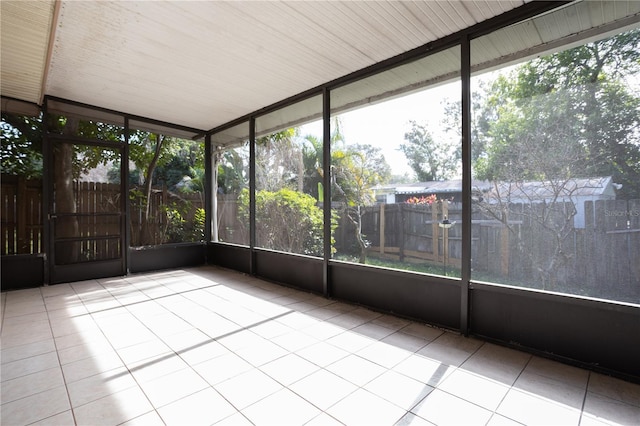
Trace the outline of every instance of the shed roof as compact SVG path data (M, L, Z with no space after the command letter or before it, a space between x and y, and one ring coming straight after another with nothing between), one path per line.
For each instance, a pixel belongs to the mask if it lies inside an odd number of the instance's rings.
M565 180L547 181L505 182L492 182L481 180L472 180L472 190L477 193L482 193L485 199L502 199L534 201L548 199L555 196L561 197L615 196L613 180L611 176L603 177L575 178ZM451 180L422 182L407 184L394 184L379 186L373 189L380 193L409 194L421 194L425 195L455 193L462 192L462 182L459 178Z
M599 197L604 196L614 198L615 194L611 175L606 177L574 178L573 179L550 181L536 181L511 183L501 182L494 186L484 194L484 198L506 200L522 202L532 202L557 198L561 200L570 198L581 197Z

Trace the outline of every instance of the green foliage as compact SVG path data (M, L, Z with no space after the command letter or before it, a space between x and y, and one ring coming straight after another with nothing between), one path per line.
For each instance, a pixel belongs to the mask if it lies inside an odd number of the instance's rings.
M217 179L219 192L226 194L237 194L244 188L248 187L249 161L249 156L248 143L244 146L232 149L228 149L218 154L218 175Z
M443 276L443 275L451 277L460 277L460 268L450 267L446 270L446 275L442 263L425 261L423 262L417 263L380 258L375 256L371 256L367 258L367 264L384 268L401 270ZM351 262L356 262L357 258L347 255L338 255L336 259ZM504 280L500 281L493 281L496 282L504 282Z
M351 207L369 205L375 203L375 198L372 188L377 185L383 184L389 181L391 174L391 170L382 153L380 148L365 144L344 144L344 146L337 145L332 151L331 155L332 165L332 196L334 201L340 201Z
M322 195L318 193L318 189L322 183L324 174L322 166L323 158L323 144L322 140L313 135L308 135L303 138L302 150L304 170L303 185L303 191L308 194L310 194L319 200Z
M161 211L166 217L165 224L165 228L160 236L161 239L159 244L189 241L184 239L187 232L185 228L186 222L177 206L174 202L172 205L162 205Z
M510 232L519 251L530 263L532 278L546 289L554 290L561 270L572 260L565 248L573 239L576 207L567 200L578 188L574 187L575 178L613 176L614 182L623 184L622 190L617 191L617 198L640 198L640 95L631 85L637 84L640 70L640 29L532 60L495 79L483 95L484 102L475 115L480 130L475 139L486 150L474 163L475 178L505 182L503 186L496 185L492 194L492 202L481 202L477 205L485 214L501 222ZM532 241L522 239L518 225L509 221L517 218L533 227L547 246L543 252L532 248ZM532 202L528 208L517 211L511 210L511 193ZM538 181L545 191L533 191L526 181ZM538 192L545 194L543 203Z
M332 172L331 176L332 184L332 197L334 201L342 202L343 207L340 213L354 225L354 237L360 252L359 260L361 264L366 262L366 251L370 244L362 230L362 218L365 213L363 206L375 204L375 197L373 191L373 187L387 182L391 175L390 168L379 148L370 145L354 144L348 144L342 143L336 143L331 154L332 160Z
M292 253L319 256L323 256L323 211L312 196L289 189L284 188L277 191L270 191L262 190L256 192L256 237L257 243L260 247ZM249 224L249 192L246 188L241 191L239 198L239 214L242 224ZM331 228L332 234L337 226L336 218L332 218Z
M276 191L284 187L303 191L304 185L304 163L301 142L298 138L298 128L290 128L256 139L256 153L255 166L257 188L269 191Z
M196 208L193 221L193 228L192 241L204 241L205 235L204 231L205 227L206 213L204 208Z
M2 142L0 145L0 165L2 173L13 175L19 175L29 178L40 178L42 175L42 140L41 121L40 117L33 117L11 114L3 112L0 124L2 133Z
M435 141L426 126L421 125L414 121L410 121L412 129L404 135L405 142L400 145L399 150L403 152L409 163L409 165L416 175L418 181L434 181L448 179L454 175L457 169L461 156L460 148L452 145Z
M474 143L486 148L484 155L478 156L474 168L475 177L482 179L515 181L520 180L554 180L580 177L612 175L615 182L623 184L618 198L640 198L640 95L631 89L632 82L637 81L640 70L640 29L532 60L498 78L487 88L482 106L477 109L476 119L479 132L474 139Z
M33 117L6 113L2 112L2 144L0 150L0 155L3 173L24 175L28 177L40 177L42 173L42 156L43 124L41 116ZM124 142L122 126L86 120L73 119L58 115L50 115L47 125L49 132L83 137L89 139L98 140ZM55 143L54 148L54 154L64 152L73 156L70 163L72 167L70 171L75 179L79 178L84 173L100 165L105 165L115 160L119 157L116 150L88 145L74 144L73 149L68 151L61 147L62 143Z
M130 138L130 158L136 167L130 171L130 177L137 175L139 180L131 185L132 192L138 192L131 210L141 218L136 230L132 229L132 235L140 235L136 243L140 245L159 244L170 242L197 241L202 239L202 230L197 228L192 221L185 219L192 217L191 202L181 199L177 194L185 194L202 193L204 180L204 163L203 144L200 142L140 131L135 131ZM160 212L150 204L154 186L168 192L171 198L165 201L168 204L160 205ZM204 202L201 195L200 204Z
M185 204L171 203L171 205L163 206L162 211L166 216L165 227L160 243L202 242L204 239L205 210L201 208L197 208L194 213L192 221L187 220L186 217L191 207L188 203Z

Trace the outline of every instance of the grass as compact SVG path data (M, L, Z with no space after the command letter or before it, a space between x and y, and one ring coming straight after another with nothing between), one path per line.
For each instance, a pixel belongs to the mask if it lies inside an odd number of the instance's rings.
M460 278L460 270L456 267L447 264L446 274L443 263L437 264L426 261L422 263L404 262L378 258L369 255L365 264L380 267L406 271L424 273L441 276ZM358 262L358 256L340 255L336 255L334 258L338 260L356 263Z

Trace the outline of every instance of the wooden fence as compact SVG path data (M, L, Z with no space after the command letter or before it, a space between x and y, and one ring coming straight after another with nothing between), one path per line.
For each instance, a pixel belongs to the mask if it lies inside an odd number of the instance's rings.
M131 201L131 214L130 212L131 246L154 245L178 242L187 242L200 241L203 230L198 228L205 224L197 224L196 211L204 207L203 196L198 193L183 194L179 195L167 190L166 186L152 188L149 203L149 211L148 220L145 221L145 214L144 205L140 201L141 188L136 188L138 196Z
M218 194L217 199L217 203L218 209L217 213L218 225L218 237L220 241L237 244L249 245L249 223L241 223L239 216L239 203L237 200L238 196L235 194Z
M472 216L472 266L474 279L580 294L640 303L640 200L610 200L585 203L585 228L575 228L571 213L575 207L571 204L510 204L505 218L474 205ZM432 205L413 205L405 203L378 205L365 208L362 218L362 231L369 244L368 255L406 263L427 263L441 265L460 266L462 254L462 231L461 204L444 202ZM248 223L243 227L238 218L238 204L233 196L218 195L218 219L220 240L240 244L248 244ZM359 254L352 223L343 213L338 219L338 227L334 233L334 246L339 253ZM454 223L448 230L439 226L444 216ZM563 228L559 241L554 239L552 233ZM542 217L546 217L546 228L539 223Z
M80 215L76 217L57 217L55 230L56 238L73 237L84 238L80 241L68 241L57 243L56 258L56 264L73 263L80 261L118 259L122 254L121 235L121 201L120 184L97 182L74 182L73 187L75 202L75 213Z
M0 213L1 231L0 255L43 253L42 180L29 180L19 176L1 175L1 199L2 205ZM198 194L187 194L179 196L170 192L165 188L153 188L150 202L150 220L145 231L153 237L148 244L160 244L172 241L187 233L192 237L199 232L193 229L197 209L203 207L202 197ZM119 256L119 243L104 236L120 236L120 219L116 216L80 216L74 220L73 235L80 237L103 237L95 240L82 242L81 247L75 242L74 250L84 253L91 253L91 259L105 259ZM120 185L116 184L89 182L74 183L74 195L76 202L76 213L120 213ZM141 206L134 201L131 205L131 216L128 222L132 232L132 246L139 245L143 242L140 236L143 213ZM180 213L180 221L170 216L176 212ZM177 222L180 229L173 229Z
M476 277L508 283L529 283L533 286L542 281L546 289L563 291L570 287L572 292L610 298L612 293L621 294L620 299L640 303L640 200L606 200L585 203L585 228L564 227L559 236L553 234L569 216L566 210L574 208L571 204L557 205L552 226L544 227L539 223L547 204L511 204L501 219L475 206L472 218L472 267ZM462 248L461 204L444 202L431 205L391 204L366 207L362 219L362 231L370 244L369 255L407 262L447 263L452 266L460 266ZM1 193L1 255L42 253L43 230L41 181L3 175ZM151 193L149 232L155 235L154 244L168 243L186 233L183 228L172 237L168 231L171 219L168 212L172 208L180 212L183 223L193 225L196 209L203 207L200 194L178 196L161 187ZM118 211L119 185L85 182L75 188L78 213ZM238 218L238 204L235 200L219 194L218 199L219 240L242 244L248 244L248 226L242 226ZM353 225L346 217L341 217L334 235L337 252L346 252L355 245ZM112 235L118 233L118 223L107 224L80 220L81 235ZM131 210L132 245L138 245L140 237L136 234L142 226L142 210L133 202ZM439 226L444 216L456 224L448 229Z
M573 204L510 204L505 212L506 216L493 215L474 206L472 218L472 267L477 276L505 283L525 283L551 290L565 290L569 287L573 293L610 298L613 291L623 299L640 303L640 200L604 200L585 202L585 228L575 228L571 214ZM369 255L407 262L425 262L442 263L446 259L451 266L460 266L462 247L461 205L445 202L432 205L390 204L367 207L363 216L363 232L370 243ZM352 225L342 218L336 237L336 246L346 247L353 238ZM448 230L438 225L446 215L455 224Z
M43 252L42 241L43 224L41 213L41 180L33 180L18 176L1 175L1 200L2 204L0 213L1 229L0 243L1 247L0 251L2 255L11 254L35 254Z
M390 204L382 204L366 208L362 218L362 232L370 243L369 254L384 258L406 262L414 262L429 261L437 263L444 263L446 257L447 264L457 267L461 265L462 238L461 227L461 207L458 203L443 202L431 205L416 205L404 203ZM340 223L340 237L352 238L352 227L343 218ZM451 222L452 226L447 228L441 226L441 222L445 217ZM348 245L343 243L343 248Z

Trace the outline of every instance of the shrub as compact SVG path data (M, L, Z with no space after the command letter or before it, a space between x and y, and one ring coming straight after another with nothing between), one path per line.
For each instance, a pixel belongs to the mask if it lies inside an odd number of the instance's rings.
M318 205L316 199L309 195L286 188L274 192L263 190L256 192L256 244L261 247L287 252L316 256L323 256L323 210ZM243 223L249 223L249 193L247 189L243 189L239 197L240 204L239 213L243 219ZM337 226L337 221L332 217L332 234Z

